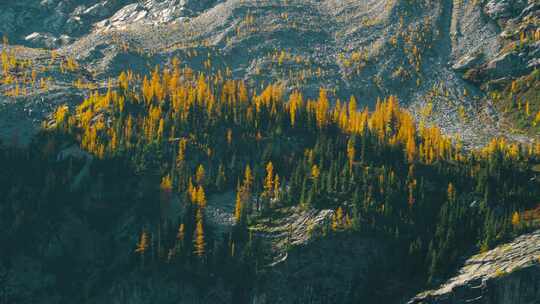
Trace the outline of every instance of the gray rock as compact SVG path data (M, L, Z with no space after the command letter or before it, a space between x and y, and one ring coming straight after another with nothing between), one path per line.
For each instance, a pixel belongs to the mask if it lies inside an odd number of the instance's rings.
M524 65L523 56L521 58L517 52L510 52L501 55L488 63L486 69L487 74L492 78L498 78L508 76L520 76L524 74L529 70L525 64Z
M540 67L540 58L534 58L536 59L532 59L527 62L527 67L532 70L533 69L539 67Z
M510 4L507 0L491 0L485 5L484 10L484 12L491 18L495 20L502 18L506 18L511 16L511 10L512 8Z
M65 46L63 45L67 45L73 42L74 40L74 38L67 35L61 35L59 38L60 45Z
M104 1L106 2L101 2L94 5L85 10L82 14L85 15L95 18L103 18L109 16L112 12L112 10L113 6L111 1Z
M78 16L71 16L66 22L63 28L65 33L69 34L70 35L78 34L79 32L83 31L85 25L83 20Z
M507 244L499 246L485 253L476 255L467 260L457 275L446 282L437 289L424 292L418 295L407 303L412 304L451 304L466 303L489 304L537 304L540 297L540 230L524 235Z
M516 0L452 1L428 1L413 12L409 1L380 0L268 1L248 0L32 0L0 1L0 33L7 33L11 41L29 46L39 45L23 38L34 32L46 32L57 38L63 55L78 57L81 65L99 80L115 76L129 64L131 68L146 73L146 65L164 64L163 59L172 56L183 57L194 49L207 48L216 66L230 66L235 78L256 78L267 83L280 81L289 89L301 89L307 97L314 97L320 87L336 87L342 99L354 94L367 105L377 98L393 94L412 108L423 103L433 87L444 82L450 98L458 103L478 109L484 106L477 100L487 96L479 89L487 81L508 76L512 77L530 69L527 65L537 57L537 51L527 49L518 62L498 57L502 50L510 49L507 44L516 39L515 34L525 22L514 16L537 14L535 1ZM448 133L460 132L464 138L482 139L486 137L474 135L480 127L464 126L456 119L454 104L438 97L441 108L432 120ZM412 32L430 33L423 46L419 45L421 62L416 73L410 57L401 45L391 47L390 38L397 37L404 31ZM290 60L282 65L276 64L272 54L281 50L304 61L298 64ZM488 18L483 18L484 9L493 14L512 16L502 28ZM401 11L411 13L402 26L395 14ZM471 71L477 82L466 81L458 73ZM348 66L338 56L349 60L354 53L358 61ZM395 74L401 69L414 76L408 79L404 73ZM245 24L249 13L251 19L252 25ZM492 64L486 73L486 62ZM482 54L481 59L475 57L475 53ZM299 77L301 69L307 74ZM465 89L472 95L464 96ZM319 68L324 73L316 75ZM507 37L501 31L512 34Z
M333 238L323 238L307 245L294 247L279 263L268 267L269 274L268 283L261 286L253 293L253 303L262 304L268 304L279 303L283 304L304 303L346 303L349 299L350 285L355 284L355 290L366 290L370 280L369 274L370 266L378 264L378 257L386 250L390 250L385 242L368 238L351 240L351 238L337 236ZM323 298L332 300L327 302L313 300Z
M531 52L530 50L531 57L532 56L538 56L540 52L540 41L538 41L533 44L530 45Z
M58 0L42 0L40 3L40 5L46 8L52 9L53 8L58 4Z
M525 7L518 18L525 18L525 17L538 12L539 9L540 11L540 3L534 0L530 0L534 3L530 3L526 8Z
M35 47L42 48L55 48L59 46L60 45L59 40L58 38L49 33L39 33L35 32L25 37L25 40L30 44Z
M517 31L513 30L505 30L501 32L499 36L504 39L509 39L519 34Z
M469 54L459 59L452 67L453 70L458 72L462 72L473 67L474 66L478 65L481 61L481 57L482 57L480 53L472 53L474 54Z

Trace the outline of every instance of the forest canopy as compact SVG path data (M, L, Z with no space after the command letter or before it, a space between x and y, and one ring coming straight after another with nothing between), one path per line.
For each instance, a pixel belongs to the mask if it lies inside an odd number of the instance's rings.
M207 76L173 62L170 67L154 69L151 75L141 76L128 71L123 72L102 91L95 91L75 108L60 106L33 144L23 154L5 146L0 153L3 177L0 195L21 208L1 209L4 218L13 213L22 212L18 221L30 220L21 210L35 207L32 198L40 193L53 193L56 197L80 195L91 188L94 196L113 191L115 200L124 203L109 206L119 212L128 201L137 206L141 225L133 244L133 269L141 270L173 264L203 277L217 274L234 282L259 278L264 275L263 266L269 263L269 247L264 245L252 228L259 220L270 217L279 210L329 209L333 212L327 224L310 232L314 237L329 238L343 233L359 239L368 235L391 239L396 252L405 258L403 274L431 282L448 275L462 253L475 248L485 251L504 240L529 229L533 224L520 215L537 205L540 192L533 167L540 161L540 142L523 145L494 138L485 148L465 151L458 137L447 137L436 127L419 122L392 96L377 101L373 110L361 108L354 96L345 102L329 99L326 89L321 89L317 99L305 99L300 91L285 92L280 84L271 84L258 93L240 80L225 79L221 73ZM235 193L234 228L228 236L214 234L205 214L211 196L226 192ZM88 156L69 162L68 170L58 170L57 156L65 147L73 144ZM77 189L60 188L60 184L74 179L74 172L88 165L90 174ZM241 279L223 265L244 265L250 275ZM29 161L39 164L39 176L25 169L17 173L16 166ZM35 179L33 195L25 196L18 190L26 179ZM176 214L179 205L185 212ZM111 185L121 181L126 184L120 186Z

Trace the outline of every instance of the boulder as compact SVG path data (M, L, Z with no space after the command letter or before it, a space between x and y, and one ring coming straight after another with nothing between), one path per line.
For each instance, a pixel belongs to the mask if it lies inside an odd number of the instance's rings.
M51 49L56 48L60 45L60 40L56 37L53 35L49 33L41 33L35 32L25 37L25 41L31 45L35 47L43 48L47 48Z
M474 66L478 65L481 61L482 54L480 53L471 53L473 54L468 54L459 59L456 63L452 65L452 69L457 72L462 72L471 68Z

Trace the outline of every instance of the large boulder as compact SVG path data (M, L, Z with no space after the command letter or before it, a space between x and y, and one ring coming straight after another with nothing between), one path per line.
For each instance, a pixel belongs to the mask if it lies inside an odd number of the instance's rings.
M30 45L34 47L43 48L47 48L52 49L58 47L60 44L60 40L56 37L53 35L49 33L41 33L35 32L25 37L25 41Z
M473 54L468 54L459 59L457 62L452 65L452 69L457 72L462 72L467 70L479 64L482 60L482 54L480 53L471 53Z

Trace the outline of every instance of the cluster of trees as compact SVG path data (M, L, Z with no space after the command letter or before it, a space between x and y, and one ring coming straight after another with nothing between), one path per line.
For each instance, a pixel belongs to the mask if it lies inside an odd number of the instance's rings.
M206 185L204 168L199 166L193 179L191 197L186 192L184 213L171 216L171 204L177 200L171 177L165 176L160 178L149 172L143 176L133 172L133 168L122 158L95 161L87 168L88 158L73 148L74 139L62 133L44 132L37 135L28 147L0 146L0 241L11 245L0 248L0 299L8 302L27 303L38 297L52 297L84 301L89 294L105 292L102 285L88 286L88 272L99 276L92 282L100 282L106 276L108 281L137 275L147 278L149 273L159 269L164 277L178 283L179 288L190 286L201 293L217 285L227 288L236 302L245 303L244 298L257 279L256 272L266 264L260 243L256 236L249 235L245 226L238 225L230 234L220 236L206 223L203 215L206 203L204 185ZM20 259L28 262L32 267L30 276L18 276ZM134 235L118 230L118 226L129 231L140 229L140 234ZM81 244L92 245L92 250ZM80 186L73 186L80 180Z
M490 98L494 101L496 106L513 122L515 126L521 129L537 131L540 126L540 71L536 68L528 75L523 76L513 80L500 90L494 90L490 92Z
M59 55L57 51L53 50L48 52L49 58L46 65L43 61L41 67L37 69L38 63L31 59L16 55L20 52L18 46L10 46L7 37L4 37L0 55L0 66L1 70L0 77L0 84L5 86L3 94L10 97L26 96L30 93L36 90L47 91L51 83L53 83L53 77L47 73L53 71L57 68L60 73L65 74L75 74L81 69L75 58L69 56L65 57ZM82 79L78 79L73 82L74 86L80 89L94 89L98 86L87 82Z
M37 79L37 73L33 68L29 74L29 69L32 65L31 60L22 60L17 58L15 49L8 50L8 45L4 43L0 56L0 62L2 70L0 77L0 84L11 86L3 93L8 96L13 96L26 95L27 91L27 84L29 84L33 87L36 83Z
M315 100L305 99L300 92L285 93L281 86L272 84L258 93L241 81L228 80L220 74L204 75L174 64L147 77L125 72L103 92L95 92L76 108L59 107L54 116L54 127L41 133L30 146L22 150L0 147L0 200L7 203L0 205L0 242L11 245L0 256L0 264L9 265L17 255L40 255L47 242L62 233L60 223L72 221L75 215L107 236L123 215L136 218L128 246L132 254L121 268L144 273L156 270L181 282L192 281L208 289L221 280L241 300L264 275L270 249L250 230L251 226L286 210L320 208L335 210L326 226L311 229L315 237L347 236L350 241L368 236L375 236L391 241L396 254L404 263L396 266L406 276L433 281L449 272L460 255L474 247L487 250L502 240L528 229L535 217L529 210L537 205L540 192L532 167L539 160L540 142L524 147L497 138L484 148L474 151L462 151L458 143L443 135L436 127L416 124L411 115L401 108L394 97L379 101L373 110L360 109L354 96L347 102L331 102L323 89ZM208 210L224 193L234 201L234 228L223 235L210 224ZM85 158L58 158L63 149L73 143L92 154L94 159L84 179ZM85 272L74 259L73 268L54 269L60 276L81 280L76 274ZM116 249L112 256L126 252L120 244L113 246L107 241L99 246ZM80 189L73 186L79 179Z
M236 191L236 219L238 232L228 238L228 251L233 251L245 242L250 220L280 207L299 205L305 208L330 208L336 210L330 230L385 234L392 236L412 262L409 270L432 279L445 274L461 252L475 246L486 249L516 232L512 225L514 212L532 207L539 196L538 186L532 177L531 165L540 157L540 143L523 146L497 139L483 149L466 152L434 126L417 126L412 116L400 107L395 96L378 101L373 111L359 110L354 96L346 103L337 102L332 108L324 88L315 100L305 100L300 92L292 92L287 99L280 85L270 85L259 93L249 89L242 81L228 80L219 75L207 75L174 65L162 70L156 68L150 77L138 77L129 72L120 74L117 90L110 87L106 92L93 94L72 112L60 107L56 117L56 132L66 133L78 140L82 148L102 159L120 158L129 160L140 175L158 171L161 178L161 210L167 210L174 200L162 197L179 197L182 205L190 210L180 222L166 224L162 216L157 234L164 235L165 226L174 227L166 238L181 235L181 247L174 241L157 245L157 252L173 252L162 257L173 257L178 248L202 261L215 254L215 246L210 246L204 218L208 196L225 191ZM140 237L138 252L143 252L148 238L146 230Z
M540 41L540 28L535 28L537 29L532 28L534 29L529 29L522 31L519 32L519 40L514 43L514 48L518 50L524 47L524 46L532 44L538 41Z

